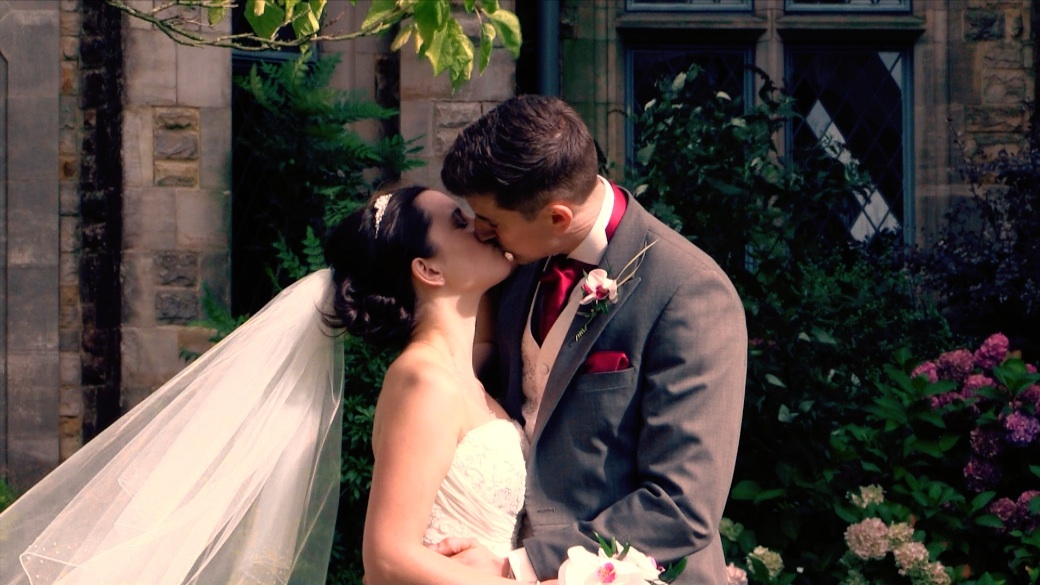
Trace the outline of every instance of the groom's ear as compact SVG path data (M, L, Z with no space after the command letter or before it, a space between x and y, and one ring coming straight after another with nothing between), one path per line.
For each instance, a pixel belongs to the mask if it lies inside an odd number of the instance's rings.
M432 260L427 258L414 258L411 263L411 270L414 278L427 285L435 287L443 286L445 282L444 275L436 266Z
M558 234L564 233L568 231L574 219L574 212L570 207L562 203L549 203L543 211L546 215L553 231Z

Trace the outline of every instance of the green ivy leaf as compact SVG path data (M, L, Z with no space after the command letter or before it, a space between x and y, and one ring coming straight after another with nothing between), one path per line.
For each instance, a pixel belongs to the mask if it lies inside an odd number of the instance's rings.
M406 27L401 28L392 43L390 47L392 51L400 50L408 41L411 37L415 29L414 23Z
M395 0L372 0L367 14L362 24L362 28L366 29L373 26L377 23L384 22L377 30L382 30L401 19L403 14L393 16L394 13L398 11Z
M228 12L228 8L225 6L207 7L207 20L209 25L211 26L215 25L224 19Z
M762 490L758 483L752 480L742 480L731 488L730 498L737 500L753 500Z
M478 71L482 73L489 64L493 47L493 43L496 36L496 28L491 24L486 22L482 24L481 30L480 45L479 51L480 55L478 66Z
M245 17L256 35L261 38L273 39L278 30L285 22L286 12L276 4L262 0L247 0L245 7Z
M504 47L511 53L514 59L518 58L522 42L522 38L519 21L516 15L511 12L500 9L492 11L489 10L488 17L496 29Z

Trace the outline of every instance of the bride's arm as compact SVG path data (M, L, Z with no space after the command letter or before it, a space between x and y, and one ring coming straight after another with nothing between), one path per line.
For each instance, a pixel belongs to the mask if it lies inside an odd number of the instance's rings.
M448 584L467 583L477 585L516 585L515 581L485 574L440 555L422 544L436 493L450 465L464 422L458 391L453 380L433 363L419 363L403 355L387 372L376 410L373 435L374 465L371 491L364 530L363 555L366 582L370 585Z

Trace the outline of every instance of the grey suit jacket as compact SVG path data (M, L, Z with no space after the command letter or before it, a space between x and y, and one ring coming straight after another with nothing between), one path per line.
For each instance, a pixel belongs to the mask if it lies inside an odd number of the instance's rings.
M600 265L613 277L646 243L657 241L641 261L634 277L618 289L618 302L589 322L586 334L574 339L588 317L580 312L575 318L550 374L538 414L529 460L525 512L533 534L522 542L540 579L554 578L568 548L579 544L596 551L594 532L628 542L666 564L688 556L687 567L677 584L726 584L726 575L718 528L731 484L741 423L746 372L747 338L743 307L729 279L710 257L648 213L630 194L628 206ZM503 286L496 328L505 407L518 420L523 399L520 343L541 263L520 267ZM598 351L623 351L631 367L615 372L580 374L580 368L589 355Z

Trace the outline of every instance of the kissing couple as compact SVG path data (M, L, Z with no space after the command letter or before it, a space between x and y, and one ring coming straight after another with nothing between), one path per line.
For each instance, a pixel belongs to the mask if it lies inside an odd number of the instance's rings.
M646 211L632 195L598 174L596 145L578 113L557 97L521 96L505 101L463 130L445 157L441 181L455 197L417 185L377 194L330 233L325 247L329 268L305 277L43 480L0 516L0 583L315 583L324 582L337 494L342 355L332 336L341 329L374 345L403 348L386 372L375 413L372 443L375 459L362 545L367 584L544 584L556 580L572 546L596 551L599 537L627 542L665 566L686 560L676 584L724 584L728 580L718 529L732 479L743 407L747 346L744 310L731 282L711 258Z

